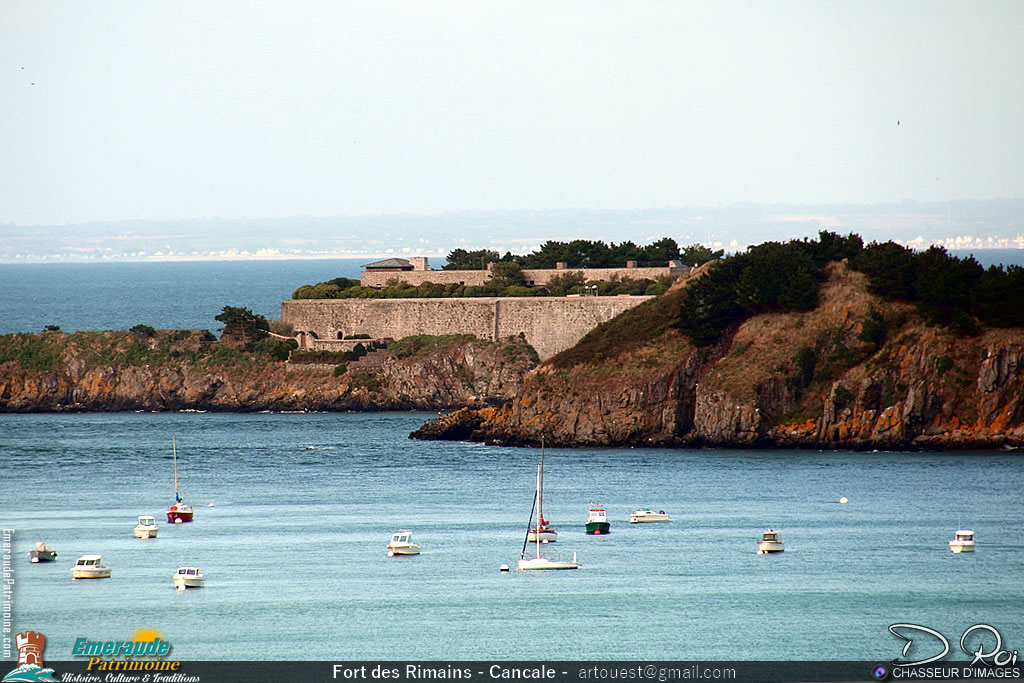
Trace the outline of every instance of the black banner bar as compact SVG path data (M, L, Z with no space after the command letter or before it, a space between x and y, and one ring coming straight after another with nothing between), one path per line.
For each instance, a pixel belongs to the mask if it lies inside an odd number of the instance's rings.
M290 683L294 682L367 683L669 683L680 681L731 681L765 683L829 683L927 678L932 680L1019 679L1024 667L989 668L985 671L972 670L968 662L934 662L928 671L912 671L885 662L757 661L563 661L541 662L509 661L338 661L334 662L180 661L175 668L127 670L116 661L94 663L84 660L48 662L43 666L54 671L53 678L64 683Z

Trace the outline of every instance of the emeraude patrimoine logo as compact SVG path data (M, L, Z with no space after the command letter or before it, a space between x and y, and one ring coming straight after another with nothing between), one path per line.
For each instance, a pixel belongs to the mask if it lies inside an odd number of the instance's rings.
M1 683L36 683L41 682L50 683L60 680L54 677L55 671L50 668L44 668L42 655L45 645L46 638L43 634L35 631L27 631L16 634L16 644L18 651L18 664L16 668L5 675Z

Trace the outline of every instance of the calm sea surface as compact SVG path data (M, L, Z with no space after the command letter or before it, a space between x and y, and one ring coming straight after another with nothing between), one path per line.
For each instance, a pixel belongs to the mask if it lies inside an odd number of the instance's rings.
M0 525L13 531L14 629L45 632L48 660L68 659L74 639L124 640L140 629L158 630L186 660L468 659L848 659L890 661L904 645L887 631L889 624L911 622L939 630L956 647L963 630L979 622L999 629L1005 649L1024 649L1024 459L1012 453L980 454L548 449L545 512L561 533L551 551L578 555L581 571L502 574L497 566L518 560L533 494L538 451L406 439L431 414L132 414L0 415ZM75 329L124 329L140 322L156 327L217 329L216 314L228 304L277 318L280 300L301 284L357 274L359 262L303 262L0 266L0 332L37 331L47 324ZM182 494L197 510L194 524L167 526L163 512L173 499L171 434L177 435ZM69 570L76 556L99 552L114 572L110 580L72 582ZM411 528L424 550L419 557L387 559L384 547L392 531ZM170 580L177 564L198 563L208 577L206 589L177 593ZM586 536L582 529L590 502L604 503L613 531L605 537ZM959 525L976 530L979 546L974 555L952 555L945 544ZM769 526L782 530L788 549L779 556L757 556L756 539ZM669 525L628 525L628 512L644 505L672 513ZM136 540L131 530L142 513L162 520L158 539ZM41 539L61 553L54 564L31 565L26 552Z
M341 277L358 278L365 260L332 260L209 262L58 264L0 264L0 334L41 331L46 325L57 325L67 332L82 330L126 330L137 324L146 324L158 329L206 329L217 332L223 325L214 319L226 306L245 307L270 319L280 319L280 303L299 287Z
M998 628L1010 650L1024 646L1024 459L1012 454L977 454L547 449L546 512L561 534L550 550L577 555L584 568L571 572L500 573L499 564L516 565L530 511L538 450L407 440L407 434L431 414L178 414L0 415L2 526L15 530L15 628L44 631L50 658L68 658L74 639L123 640L139 629L158 629L182 659L538 659L538 638L548 659L892 659L903 645L886 630L891 623L910 622L938 629L955 644L966 627L982 622ZM170 434L176 433L182 495L197 508L193 524L167 525L162 516L173 495ZM72 581L69 570L76 556L99 552L114 572L110 580ZM424 549L418 557L387 558L384 547L393 531L410 528ZM178 564L198 563L208 578L205 589L174 591L170 577ZM586 536L583 527L590 502L604 502L613 526L608 536ZM975 529L979 545L974 555L952 555L946 543L959 525ZM768 525L782 531L788 550L775 556L756 555L756 539ZM670 524L628 525L628 512L642 505L667 510L674 520ZM36 540L45 540L61 553L55 564L31 565L26 554ZM140 513L161 518L159 538L138 541L131 532Z

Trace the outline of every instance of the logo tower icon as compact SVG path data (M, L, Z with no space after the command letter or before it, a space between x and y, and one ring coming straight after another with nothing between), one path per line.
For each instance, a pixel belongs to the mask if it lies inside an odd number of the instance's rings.
M27 631L16 634L16 643L19 654L18 661L19 666L27 664L34 664L41 667L43 663L42 653L45 645L46 636L41 633L33 631Z
M46 639L42 633L34 631L25 631L16 634L16 644L18 651L18 666L4 676L0 683L56 681L59 679L53 677L54 671L49 668L43 668L43 655Z

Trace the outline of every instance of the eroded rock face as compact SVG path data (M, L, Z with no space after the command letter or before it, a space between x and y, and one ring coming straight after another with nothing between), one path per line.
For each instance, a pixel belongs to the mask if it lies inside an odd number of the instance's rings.
M495 342L471 341L401 359L381 350L351 364L349 372L335 376L333 366L292 366L259 356L228 364L176 360L173 356L158 362L132 365L89 363L97 354L67 334L61 339L51 336L52 343L64 346L59 362L50 371L27 370L14 360L0 364L0 412L71 411L194 410L247 411L272 410L434 410L501 403L515 395L526 372L535 366L522 340L512 339ZM124 332L90 333L89 343L94 346L123 344Z
M886 303L866 294L861 276L836 264L817 310L807 313L768 314L745 321L720 347L698 351L670 330L647 347L602 363L558 369L547 363L528 375L517 397L501 408L463 412L427 424L412 434L417 438L455 438L533 445L543 436L548 443L565 445L742 446L837 448L988 448L1024 445L1024 330L990 330L975 338L962 338L918 321L907 305ZM883 343L860 341L859 333L872 308L890 317L890 335Z

